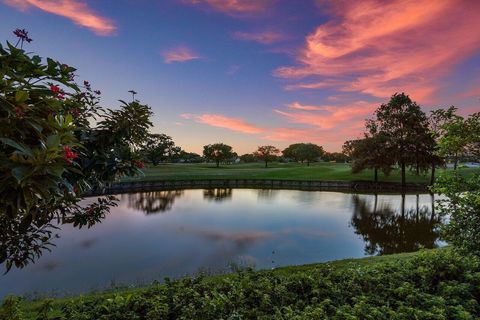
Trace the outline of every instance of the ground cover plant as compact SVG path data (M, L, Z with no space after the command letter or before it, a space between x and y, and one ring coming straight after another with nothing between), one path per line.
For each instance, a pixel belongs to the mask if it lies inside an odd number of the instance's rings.
M71 298L41 300L33 302L23 302L18 298L9 297L4 300L0 319L34 319L43 314L46 319L135 319L477 319L480 315L480 262L478 258L463 256L448 248L410 253L284 268L255 272L244 269L238 270L232 274L211 277L197 276L174 281L166 279L164 284L154 284L146 288L120 290L115 292L93 294Z

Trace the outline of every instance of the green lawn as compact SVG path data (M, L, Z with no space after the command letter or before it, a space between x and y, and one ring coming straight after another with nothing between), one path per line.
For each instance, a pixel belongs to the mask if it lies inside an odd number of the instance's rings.
M303 180L316 180L369 181L373 180L373 170L366 170L357 174L352 174L351 169L349 164L337 163L314 163L309 166L297 163L271 163L268 168L265 168L263 163L222 165L220 168L216 168L214 164L205 164L164 164L154 167L146 167L144 170L144 176L137 177L125 180L131 181L140 180L147 181L162 180L199 179L280 179ZM407 182L422 183L429 183L430 177L428 173L424 175L417 176L413 172L407 171ZM379 172L379 181L400 182L400 170L395 170L388 177ZM460 172L467 174L480 171L479 169L459 168ZM440 168L437 173L443 172Z

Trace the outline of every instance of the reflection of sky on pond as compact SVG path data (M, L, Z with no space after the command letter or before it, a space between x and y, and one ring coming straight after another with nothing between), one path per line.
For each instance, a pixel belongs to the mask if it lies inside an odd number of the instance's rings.
M0 278L0 296L7 293L44 292L70 293L104 288L113 282L117 284L136 284L194 273L201 269L224 270L230 262L253 264L258 268L268 268L286 265L311 263L364 256L364 243L360 236L356 235L350 224L353 204L351 194L334 192L315 192L280 190L261 190L235 189L231 193L221 191L214 194L226 195L228 201L210 201L204 190L187 190L170 197L171 204L166 211L147 214L131 203L141 195L122 195L120 203L103 222L89 229L76 230L69 226L63 226L52 252L45 252L38 262L20 270L13 269L10 273ZM398 211L401 205L401 195L380 195L377 199L377 206L388 206ZM417 206L417 196L408 194L405 199L405 207L412 210ZM431 207L431 195L419 195L418 202L419 207ZM374 195L359 195L372 208L374 201ZM151 193L149 197L162 196L164 193ZM142 197L140 203L147 203Z

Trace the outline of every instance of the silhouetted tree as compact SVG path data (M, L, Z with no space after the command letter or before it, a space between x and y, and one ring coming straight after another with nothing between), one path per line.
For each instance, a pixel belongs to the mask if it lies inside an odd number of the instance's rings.
M205 145L203 150L203 154L204 158L208 160L215 161L217 167L219 167L220 162L230 160L234 155L233 151L231 146L221 143L217 143L213 144Z
M323 147L310 143L296 143L298 144L293 144L288 147L282 152L284 157L291 158L295 159L295 161L307 162L307 167L312 162L321 157L324 153Z
M343 152L335 152L329 153L331 152L325 152L322 158L324 161L331 162L333 161L338 163L350 161L351 159L348 155Z
M386 136L382 134L373 134L375 135L367 136L362 139L348 141L344 143L343 148L344 152L352 158L352 172L357 173L365 169L374 169L374 181L378 183L378 170L381 170L385 175L389 175L395 162L391 153L388 148L388 140Z
M250 154L244 154L239 157L242 162L247 163L252 163L257 161L258 160L253 153L248 153Z
M278 154L281 153L279 149L273 146L269 145L265 146L259 146L257 150L257 151L254 152L254 156L259 159L265 162L265 168L269 167L268 166L268 162L270 162L276 159Z
M419 158L414 155L419 152L423 152L422 142L423 138L430 134L428 120L425 114L417 104L410 99L408 95L395 93L387 104L382 104L375 112L376 119L367 121L367 131L380 135L388 141L388 149L401 169L401 175L402 187L406 187L406 167L410 165L416 165Z
M173 158L179 155L181 148L177 147L171 137L165 134L151 134L146 140L142 147L142 152L146 160L150 162L155 166L164 161L168 160L172 161Z

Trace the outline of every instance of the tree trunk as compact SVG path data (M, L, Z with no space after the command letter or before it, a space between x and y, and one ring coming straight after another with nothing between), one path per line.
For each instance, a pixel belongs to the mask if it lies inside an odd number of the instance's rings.
M431 168L431 174L430 185L433 185L435 181L435 163L432 163Z
M401 180L402 188L405 189L406 185L406 166L404 162L402 162L401 165Z
M268 166L268 161L265 161L265 168L269 167Z
M374 182L377 183L378 181L378 169L376 168L374 168Z
M307 166L309 166L310 165L310 161L308 159L307 161Z
M220 161L218 160L216 160L216 166L218 169Z

